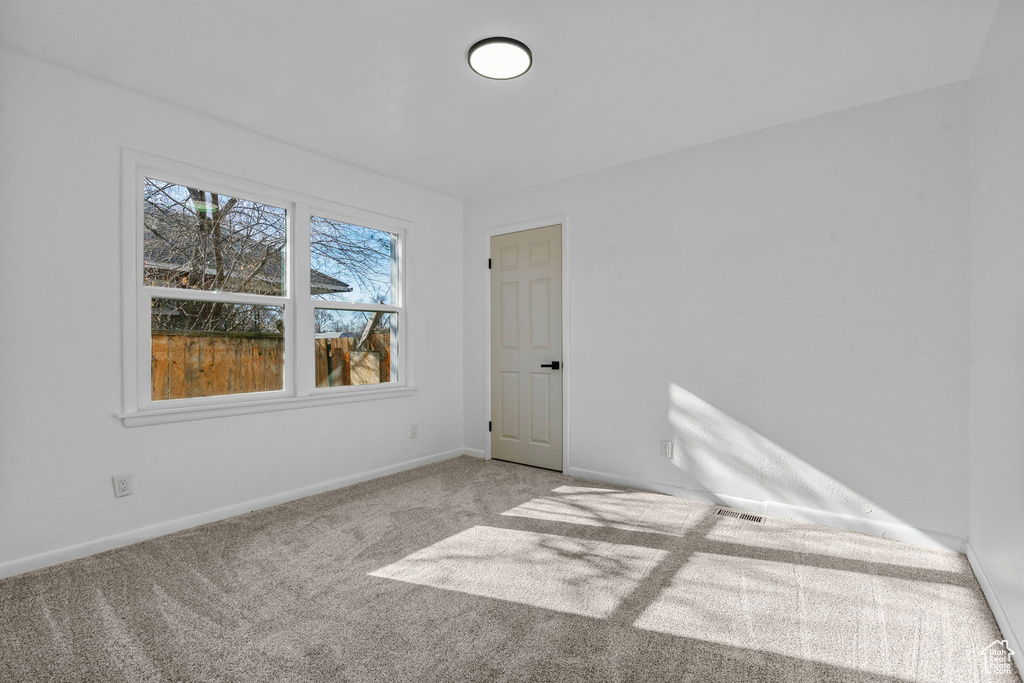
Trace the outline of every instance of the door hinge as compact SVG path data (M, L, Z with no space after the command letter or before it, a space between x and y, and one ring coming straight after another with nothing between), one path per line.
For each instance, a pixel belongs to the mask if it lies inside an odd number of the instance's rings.
M489 258L488 261L488 269L491 269L492 267L492 259Z
M488 426L488 431L491 432L492 430L492 421L489 421Z

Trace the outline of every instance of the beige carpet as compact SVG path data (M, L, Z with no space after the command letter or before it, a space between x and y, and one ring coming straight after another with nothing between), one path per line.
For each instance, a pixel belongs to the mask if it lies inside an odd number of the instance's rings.
M585 481L538 469L462 457L0 581L0 681L22 683L72 681L675 681L1009 681L1017 677L988 675L980 651L1000 635L964 556L773 518L761 524L715 516L707 505Z

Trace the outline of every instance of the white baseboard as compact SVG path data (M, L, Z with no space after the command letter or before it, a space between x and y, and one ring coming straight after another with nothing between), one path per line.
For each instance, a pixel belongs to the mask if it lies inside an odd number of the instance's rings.
M461 455L486 458L486 452L477 449L463 448L435 454L228 506L17 559L0 564L0 579L174 532L290 501ZM700 491L569 466L564 472L572 476L663 493L701 502L725 505L750 512L770 514L832 527L846 529L926 546L962 551L964 540L954 536L818 510L742 498L705 491ZM1006 634L1005 618L999 610L997 619ZM984 590L986 585L981 578L981 573L976 569ZM989 587L985 594L991 600ZM980 567L973 558L972 566Z
M565 474L587 479L658 492L700 502L724 505L756 514L764 514L863 533L922 546L963 552L965 540L953 535L919 529L913 526L896 524L815 509L767 501L760 501L706 491L701 491L574 467L565 469Z
M963 538L953 535L919 528L906 524L898 524L844 514L768 501L766 505L766 514L836 528L852 531L917 545L963 553L966 542Z
M563 472L567 475L625 486L647 490L705 503L725 505L738 508L740 503L753 502L744 499L721 495L708 491L700 491L664 484L575 467L566 467ZM764 512L764 510L748 510L752 512Z
M0 578L11 576L175 532L291 501L413 468L467 454L467 450L460 448L386 466L307 486L167 521L10 561L0 564Z
M966 544L966 555L992 612L996 622L1009 648L1015 652L1014 660L1020 673L1021 669L1021 661L1024 661L1024 650L1005 612L980 559L969 540Z

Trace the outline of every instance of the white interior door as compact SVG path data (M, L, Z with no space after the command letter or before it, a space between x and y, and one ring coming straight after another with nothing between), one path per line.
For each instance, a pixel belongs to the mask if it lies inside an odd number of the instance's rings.
M563 389L561 365L562 340L561 225L545 227L491 237L491 457L556 470L562 470L562 401Z

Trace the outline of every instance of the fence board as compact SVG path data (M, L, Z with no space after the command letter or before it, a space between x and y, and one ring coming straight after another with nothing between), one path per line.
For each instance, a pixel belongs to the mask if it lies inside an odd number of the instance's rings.
M315 386L324 386L327 371L326 354L325 350L329 344L329 340L325 339L314 339L314 346Z
M168 336L167 340L168 378L168 393L166 399L186 397L185 388L184 370L185 362L185 338L177 336ZM153 338L158 337L154 333Z
M239 344L235 344L230 347L227 355L228 361L226 365L227 382L226 389L226 393L230 394L237 393L241 393L242 379L241 375L242 373L241 369L242 361L241 348Z
M235 393L253 392L257 391L252 363L252 349L250 344L239 344L240 355L239 364L241 381Z
M214 363L212 385L220 393L231 393L231 387L228 376L230 366L234 360L234 356L233 349L228 346L220 346L217 351L216 363Z
M267 387L271 390L279 390L283 389L283 359L280 347L276 345L266 350L269 361L265 366L268 368L270 380Z
M155 336L152 340L152 392L153 400L162 400L169 398L169 366L168 339L164 336Z
M216 394L214 371L217 355L217 344L207 344L197 343L200 367L198 374L196 391L198 396L208 396Z

